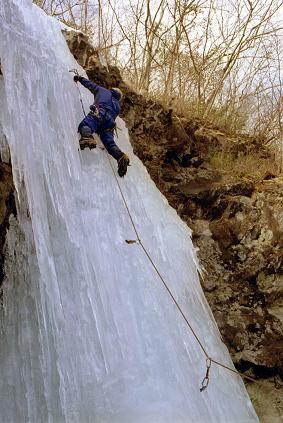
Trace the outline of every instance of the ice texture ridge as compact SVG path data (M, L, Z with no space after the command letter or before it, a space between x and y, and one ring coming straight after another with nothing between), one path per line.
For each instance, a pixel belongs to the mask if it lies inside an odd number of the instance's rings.
M136 238L105 151L100 146L94 151L78 151L77 125L82 115L77 89L68 70L78 66L68 49L60 30L59 22L47 16L29 0L0 0L0 57L1 61L0 96L1 152L6 156L8 142L17 197L18 218L11 218L6 245L6 276L3 286L3 304L0 310L0 422L21 423L25 422L174 423L250 423L258 420L240 377L215 365L211 367L209 388L201 394L200 385L206 369L204 354L183 320L139 244L124 242ZM132 165L121 186L142 240L210 355L227 365L233 366L204 296L198 279L196 255L190 239L190 231L156 188L143 165L133 153L124 123L119 119L118 145L129 154ZM82 89L85 106L91 103L91 95Z

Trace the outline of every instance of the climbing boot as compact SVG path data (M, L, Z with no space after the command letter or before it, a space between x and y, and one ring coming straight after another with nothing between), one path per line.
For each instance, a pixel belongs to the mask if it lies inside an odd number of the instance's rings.
M90 149L96 148L97 144L96 139L95 141L94 137L81 137L81 139L79 141L80 147L82 151L83 149L88 147Z
M123 154L118 161L118 173L120 177L124 177L127 172L127 167L129 166L130 162L128 157L124 152Z

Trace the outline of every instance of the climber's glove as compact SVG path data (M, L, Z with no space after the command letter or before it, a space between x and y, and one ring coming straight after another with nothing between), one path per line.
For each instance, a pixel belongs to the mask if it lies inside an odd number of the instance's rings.
M74 82L78 83L76 82L81 81L82 77L83 76L75 75L73 79L74 79Z

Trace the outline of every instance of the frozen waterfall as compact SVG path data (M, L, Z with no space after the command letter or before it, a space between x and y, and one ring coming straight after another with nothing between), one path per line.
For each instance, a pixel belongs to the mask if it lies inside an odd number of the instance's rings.
M7 241L6 277L4 283L4 304L0 311L0 422L20 423L24 422L175 423L250 423L258 420L240 377L215 365L211 367L209 388L201 393L200 386L206 370L205 357L138 243L127 244L124 240L136 238L104 150L78 152L77 125L82 115L77 89L68 70L78 66L68 49L57 21L47 16L29 0L0 0L0 56L3 75L0 79L0 120L5 136L1 135L1 153L7 155L6 139L9 145L17 196L18 218L11 218ZM190 232L154 185L142 164L133 154L124 123L119 121L119 144L129 153L132 165L121 185L142 240L211 356L229 366L233 366L205 299L198 280L196 256L190 239ZM84 104L90 104L91 98L83 88Z

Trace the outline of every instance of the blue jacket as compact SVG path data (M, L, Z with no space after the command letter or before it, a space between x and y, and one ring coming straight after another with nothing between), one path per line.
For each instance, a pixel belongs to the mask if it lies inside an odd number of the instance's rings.
M109 112L114 121L119 114L121 109L121 107L119 102L120 98L120 94L116 91L107 89L96 84L85 78L81 77L80 80L81 84L92 92L94 96L94 105L105 110Z

